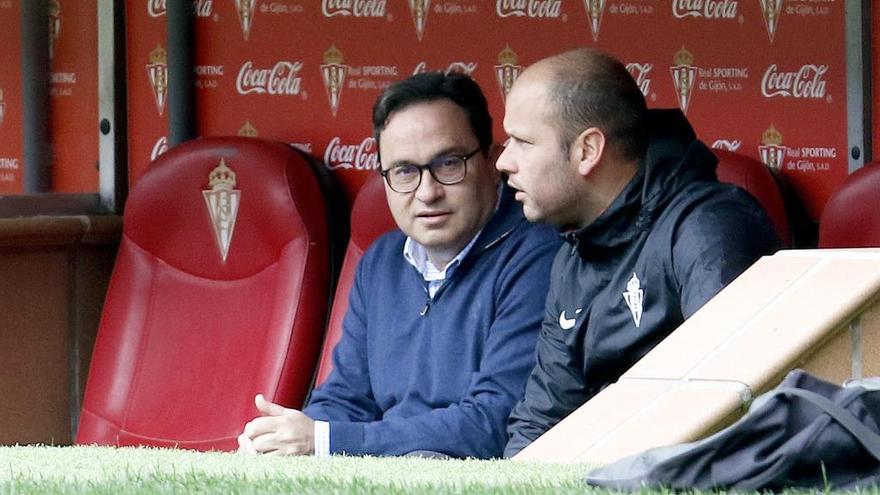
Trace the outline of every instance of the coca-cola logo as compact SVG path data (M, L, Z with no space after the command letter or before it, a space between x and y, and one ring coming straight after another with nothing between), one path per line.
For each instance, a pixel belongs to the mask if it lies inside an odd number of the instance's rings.
M324 156L324 161L327 167L332 170L337 169L374 170L379 168L378 153L374 137L367 137L359 144L342 144L340 137L334 137L327 146Z
M727 150L733 152L738 151L742 144L742 141L737 139L733 140L723 139L718 139L711 144L711 148L718 149Z
M672 0L673 15L677 18L696 17L703 17L709 19L732 19L737 18L738 0Z
M302 62L279 61L272 68L260 69L253 68L253 61L247 61L242 66L238 74L236 82L236 88L239 94L298 95L301 89L301 78L298 74L303 66Z
M779 71L777 64L772 64L767 69L762 77L761 86L762 95L767 98L780 97L790 97L806 99L815 98L813 99L824 98L826 94L826 83L824 76L828 70L828 65L806 64L796 71L786 72Z
M650 92L650 88L651 80L648 76L653 67L653 64L647 63L629 63L625 66L632 76L644 96L648 96Z
M542 18L559 18L561 14L561 0L497 0L496 7L497 15L502 18L514 16L519 17Z
M162 16L166 14L166 0L148 0L147 5L147 12L150 17L158 17Z
M478 65L476 62L452 62L447 67L443 73L449 74L456 73L472 76ZM413 75L423 73L429 70L425 61L421 61L416 66L413 72Z
M166 15L167 7L167 0L147 0L147 11L149 16L154 18ZM213 0L193 0L191 5L196 16L201 17L210 17L212 14L212 6Z
M384 17L386 14L386 0L322 0L322 12L325 17L342 16L367 17Z
M291 142L290 145L304 152L308 153L312 153L312 143L310 142Z
M151 162L157 158L168 150L167 137L165 136L161 136L154 145L151 151Z

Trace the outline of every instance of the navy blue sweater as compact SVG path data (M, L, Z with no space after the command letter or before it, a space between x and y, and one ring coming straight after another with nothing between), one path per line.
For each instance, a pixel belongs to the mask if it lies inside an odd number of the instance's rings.
M313 394L305 413L314 419L330 421L330 449L331 453L398 455L417 450L431 450L457 457L500 457L506 440L505 426L510 410L523 393L526 378L534 362L535 343L543 312L553 256L560 244L558 235L551 228L529 224L506 188L500 205L465 258L442 285L429 305L424 279L402 256L405 237L399 230L385 235L370 247L358 267L343 328L343 335L334 352L334 369L326 382Z

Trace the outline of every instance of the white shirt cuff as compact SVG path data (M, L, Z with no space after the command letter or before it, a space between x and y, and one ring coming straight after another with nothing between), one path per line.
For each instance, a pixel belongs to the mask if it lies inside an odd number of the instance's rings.
M316 420L314 423L314 455L317 457L329 457L330 453L330 431L329 422Z

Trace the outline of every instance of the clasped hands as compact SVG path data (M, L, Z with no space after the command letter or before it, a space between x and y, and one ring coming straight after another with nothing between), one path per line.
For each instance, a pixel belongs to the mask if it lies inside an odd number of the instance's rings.
M247 454L301 455L310 455L314 453L314 421L299 410L286 408L266 400L261 393L255 396L255 405L262 415L252 420L246 424L244 430L238 437L239 452Z

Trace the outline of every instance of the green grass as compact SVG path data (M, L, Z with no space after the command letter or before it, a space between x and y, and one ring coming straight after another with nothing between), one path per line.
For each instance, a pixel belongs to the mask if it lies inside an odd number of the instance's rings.
M586 487L581 481L588 468L582 465L528 463L510 461L438 460L407 458L374 458L334 457L329 459L244 456L232 453L198 453L189 451L139 448L63 447L0 447L0 494L69 494L74 493L111 494L167 494L190 493L253 494L313 494L317 495L352 494L559 494L612 493Z
M176 450L138 448L64 447L0 447L0 493L22 493L169 494L173 493L286 494L395 494L430 493L481 494L580 494L585 492L581 480L585 472L585 466L551 464L531 464L507 461L447 461L411 458L371 458L337 457L327 459L242 456L232 453L200 453Z

